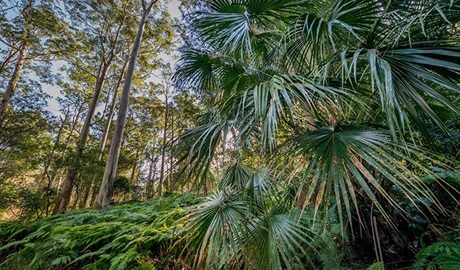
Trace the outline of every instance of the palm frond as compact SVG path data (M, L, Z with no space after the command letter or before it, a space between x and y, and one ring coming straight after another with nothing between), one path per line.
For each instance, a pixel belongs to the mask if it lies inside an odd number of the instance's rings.
M355 0L353 1L336 1L328 11L327 7L327 3L317 3L317 8L308 10L311 12L303 14L297 19L293 27L288 32L291 44L287 51L287 55L291 61L301 68L308 64L311 71L315 65L319 64L326 60L330 54L342 49L344 45L364 43L367 38L367 34L372 30L372 26L378 18L378 11L382 8L380 2L369 0Z
M280 208L275 208L261 218L256 219L255 223L251 229L251 239L253 242L253 252L257 265L258 269L305 269L305 266L310 264L311 267L316 268L308 259L308 250L312 253L319 253L315 246L319 244L312 239L317 233L312 230L313 223L306 215L302 215L299 211L288 212L284 209ZM303 255L299 257L299 253Z
M185 162L189 165L183 168L183 173L186 169L191 168L189 172L189 177L195 176L198 177L206 177L210 169L211 163L218 148L223 139L225 139L229 133L232 123L233 122L222 119L217 116L211 116L212 120L189 130L180 135L177 141L176 146L177 156L179 156L178 162L181 163Z
M247 90L241 94L234 96L237 98L242 96L242 109L245 110L241 114L248 118L248 112L253 121L246 121L256 125L261 123L261 145L271 151L275 148L279 122L283 119L291 119L295 113L295 109L299 106L312 115L314 115L325 108L334 108L338 113L341 110L339 100L347 98L347 93L341 90L336 88L318 85L304 77L292 75L279 74L275 75ZM231 98L227 103L235 102Z
M335 126L308 132L294 139L292 148L287 154L298 157L289 162L302 163L305 169L304 174L305 185L310 185L305 200L305 205L313 205L316 211L322 208L326 213L330 203L336 204L339 218L345 213L351 223L353 208L359 215L358 196L365 196L372 202L383 216L391 222L390 217L381 203L380 196L394 208L401 210L384 181L388 181L401 192L401 195L418 207L439 210L443 209L439 202L422 180L414 171L409 169L405 164L411 164L412 168L428 173L428 170L411 158L407 151L413 154L430 158L425 154L419 152L416 147L408 144L404 148L394 144L388 132L383 131L363 130L354 126Z
M231 264L231 259L241 253L242 247L246 244L247 238L244 238L248 231L250 223L253 219L252 212L247 205L246 201L242 200L238 193L229 190L225 190L219 192L208 198L206 202L190 213L189 217L190 221L189 226L185 228L189 236L189 244L196 246L199 251L195 261L196 267L205 266L206 269L213 268L214 264L220 265ZM234 261L232 262L237 264L240 262Z
M247 185L250 178L253 173L254 169L244 164L240 160L233 165L229 167L220 181L218 186L221 191L228 187L234 187L238 189L238 190L242 190Z
M219 65L218 64L219 60L211 56L209 52L200 51L193 49L188 49L190 50L183 51L179 60L178 69L174 75L173 79L177 87L181 88L186 86L191 85L198 89L202 91L207 89L211 89L215 85L218 72Z

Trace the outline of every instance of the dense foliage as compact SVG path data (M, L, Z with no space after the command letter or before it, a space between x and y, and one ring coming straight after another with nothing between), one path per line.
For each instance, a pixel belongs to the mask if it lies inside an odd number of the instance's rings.
M24 224L20 221L0 224L0 258L2 258L0 265L1 269L139 269L165 269L179 267L183 262L179 259L183 246L174 244L179 238L179 233L185 221L178 221L185 216L187 207L202 200L193 196L184 194L172 196L167 198L157 198L144 202L128 202L113 206L100 211L87 209L74 211L33 222Z

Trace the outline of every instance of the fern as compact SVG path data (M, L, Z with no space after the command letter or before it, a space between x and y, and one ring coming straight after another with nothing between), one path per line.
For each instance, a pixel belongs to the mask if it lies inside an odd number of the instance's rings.
M0 264L0 269L64 269L68 268L87 269L110 269L117 270L132 269L138 266L142 269L156 269L145 265L162 263L155 257L163 257L169 260L180 255L182 247L174 249L162 249L170 246L171 242L177 239L177 228L183 226L182 222L186 212L183 208L197 203L202 200L189 194L184 194L165 198L156 198L146 202L124 203L112 206L100 211L86 209L76 210L27 224L16 222L4 223L0 224L0 257L5 259Z
M460 223L459 227L451 232L451 234L446 236L442 241L434 243L420 250L416 257L417 260L412 269L424 269L433 270L437 269L444 270L455 270L459 269L460 265Z
M382 262L377 262L373 264L368 267L367 270L385 270L384 263Z
M71 256L63 256L59 257L53 260L51 263L52 266L60 265L64 265L70 263L72 260Z

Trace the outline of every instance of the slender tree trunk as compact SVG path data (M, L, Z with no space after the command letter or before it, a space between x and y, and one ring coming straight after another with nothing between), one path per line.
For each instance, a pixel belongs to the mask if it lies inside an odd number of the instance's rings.
M79 187L77 184L75 188L76 189L75 192L75 196L74 200L75 199L73 204L72 209L76 209L78 203L79 195Z
M68 109L64 116L64 118L61 117L61 124L59 127L55 142L49 157L45 164L43 173L42 175L42 179L48 178L49 183L48 184L48 188L51 188L52 184L52 179L49 174L49 169L52 163L55 158L56 150L60 142L62 133L64 127L67 122L67 119L69 115L70 111L70 109Z
M6 68L13 62L13 57L17 54L18 50L11 48L5 60L4 60L0 66L0 76Z
M120 107L111 145L109 154L103 177L96 202L94 208L99 209L104 208L109 202L109 190L113 184L113 181L116 175L116 172L123 134L128 106L131 86L136 62L145 26L147 18L150 13L153 6L157 0L152 0L146 8L144 0L143 3L143 14L139 26L136 38L131 55L128 67L126 78L124 83L120 106Z
M21 72L24 66L27 53L28 49L28 44L24 43L19 49L19 54L14 71L9 81L4 94L0 101L0 128L3 121L4 115L7 108L15 92L20 78Z
M126 15L125 11L128 6L128 1L125 7L123 21L118 25L111 49L106 55L104 47L102 44L101 66L100 64L96 85L96 88L90 108L80 135L76 150L73 156L73 163L67 175L64 185L63 191L58 199L54 212L57 213L64 211L69 203L73 188L76 183L78 172L78 167L86 142L94 115L99 95L102 89L109 69L115 57L119 52L116 52L116 46L113 44L117 44ZM103 35L108 33L107 32L99 34ZM84 197L88 197L85 194ZM86 199L82 200L86 202Z
M80 117L81 111L82 113L84 103L82 103L78 108L75 116L72 121L71 129L70 130L69 134L65 143L65 150L63 151L62 152L60 156L61 160L63 160L67 153L68 151L66 150L70 148L69 147L72 137L77 125L78 121L78 120ZM58 172L56 171L54 171L52 177L51 176L53 184L54 183L58 176ZM61 175L59 181L57 188L57 190L59 190L61 185ZM66 163L68 160L69 159L66 159Z
M107 115L107 120L104 126L103 131L102 137L100 145L100 152L98 156L97 162L101 161L103 157L103 153L105 149L114 113L116 105L116 101L118 96L118 90L120 86L123 79L127 61L126 61L122 68L121 73L114 88L114 92L110 104L109 111ZM96 186L96 181L98 174L96 173L87 187L86 187L84 195L80 204L80 208L84 208L87 206L87 202L90 194L95 192Z
M45 166L42 178L47 178L48 180L47 191L46 189L47 195L46 212L46 216L48 216L49 208L51 202L50 201L51 192L54 179L55 178L50 176L48 171L55 157L55 153L58 146L61 138L62 132L67 121L68 116L70 112L70 109L68 109L63 119L61 116L61 124L59 128L53 148L51 152L50 157Z
M169 114L168 93L167 94L165 90L165 106L166 104L165 111L164 125L163 134L163 140L161 150L161 160L160 175L158 191L158 195L162 197L162 188L164 180L165 169L165 165L166 161L165 158L165 154L167 135L167 130Z
M132 182L133 183L134 183L134 179L136 174L137 165L138 165L139 154L137 152L135 155L135 162L134 162L130 177L130 178Z
M169 160L170 161L169 170L168 187L169 187L168 191L171 193L173 192L173 188L172 184L173 180L173 158L172 151L170 151L170 155ZM171 107L170 115L171 121L171 129L170 140L172 141L174 138L174 111Z
M74 152L72 165L67 175L62 192L57 201L53 214L65 211L69 203L72 193L73 188L76 183L79 165L90 129L97 105L97 102L108 72L109 68L111 65L116 54L115 50L117 49L113 45L106 58L105 49L102 50L102 60L99 69L96 84L96 86L91 105L81 132L79 138L76 151ZM123 23L121 23L117 29L113 44L117 43Z
M93 180L85 186L85 190L82 198L79 205L79 208L85 208L87 204L88 199L91 192L92 186L92 182L94 181L94 177Z
M151 199L153 197L154 181L154 174L156 159L155 159L152 157L150 157L150 162L148 178L147 187L147 199Z
M109 66L102 62L98 73L98 78L96 83L96 87L93 96L92 101L78 140L77 147L74 153L73 158L72 164L67 174L60 196L59 196L54 209L53 214L61 213L66 210L71 198L72 192L77 180L79 165L88 136L97 105L99 96L103 86L109 67Z
M113 97L112 98L110 106L108 115L107 116L107 120L104 126L103 133L100 146L101 151L100 158L97 160L102 160L102 153L106 146L108 138L108 136L112 122L115 109L116 105L116 101L118 96L118 90L120 86L121 82L123 78L123 74L125 69L125 65L122 70L122 74L119 78L116 85Z
M82 113L85 102L84 102L82 103L81 103L77 110L76 114L73 120L72 119L72 124L68 137L66 141L66 149L69 149L69 146L72 139L73 134L75 131L80 118L81 113ZM67 152L68 151L64 151L61 157L64 158Z
M24 66L26 57L29 47L28 39L30 34L31 29L30 28L31 12L34 1L30 0L28 2L24 2L24 7L21 13L25 21L24 30L22 37L24 41L19 48L19 55L16 64L15 68L8 84L5 92L3 96L0 101L0 128L1 128L4 117L5 112L15 92L20 78L21 72ZM5 65L8 63L5 61Z

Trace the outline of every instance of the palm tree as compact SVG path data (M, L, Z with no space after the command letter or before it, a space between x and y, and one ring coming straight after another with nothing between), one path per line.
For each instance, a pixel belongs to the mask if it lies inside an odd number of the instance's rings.
M434 141L428 128L434 125L449 133L444 121L459 117L460 27L460 1L443 0L383 1L379 0L309 1L265 0L214 0L202 11L197 14L193 25L206 47L185 49L175 78L178 86L190 85L206 93L212 93L214 103L200 125L182 134L177 145L181 160L189 164L191 174L202 180L209 172L218 147L232 145L236 162L241 162L248 158L248 150L259 148L259 162L270 167L271 182L277 182L277 188L286 188L294 183L297 190L295 198L300 209L313 209L314 216L336 210L342 229L357 220L361 223L362 200L390 224L394 224L387 208L404 213L394 196L403 197L420 209L426 209L435 214L445 210L421 176L429 175L444 183L428 168L428 164L439 164L439 157L425 148ZM248 228L237 228L241 232L226 236L227 242L216 242L219 249L230 246L232 241L245 246L239 237L255 225L229 219L226 224L237 224ZM240 205L238 200L221 202L223 189L198 211L210 211L210 204ZM240 170L241 175L230 180L224 177L222 181L232 183L231 188L249 186ZM231 210L236 219L255 220L248 216L253 210L243 208ZM199 212L193 226L216 226L215 222L205 223L206 214ZM196 232L203 246L207 246L215 234L208 228L208 234L203 236ZM207 255L210 264L215 256L210 245ZM308 240L302 236L294 239L306 245ZM257 268L255 263L246 262L245 268ZM289 261L282 261L276 266L289 265ZM284 215L295 209L283 209ZM224 196L227 201L235 197ZM267 234L271 230L262 226Z
M189 235L194 235L188 238L189 244L194 245L200 255L196 256L195 265L196 269L280 269L284 268L293 269L304 269L305 265L312 266L317 259L314 255L319 251L328 252L324 246L332 241L325 235L321 234L317 223L299 209L290 209L289 204L293 202L288 193L278 194L278 189L271 179L270 170L266 168L256 170L241 163L236 163L225 172L225 179L237 179L246 184L244 186L234 183L223 181L219 192L209 197L202 206L187 217L190 221L190 225L186 229ZM334 252L329 251L329 258L334 258ZM302 258L297 254L306 254Z

